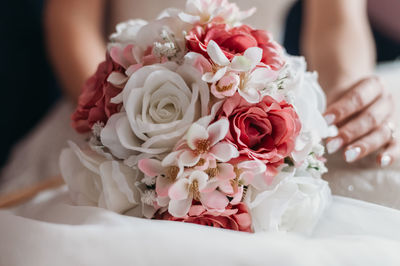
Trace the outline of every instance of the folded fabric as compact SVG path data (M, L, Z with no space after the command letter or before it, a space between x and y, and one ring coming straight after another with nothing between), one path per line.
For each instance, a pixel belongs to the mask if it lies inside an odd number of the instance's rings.
M320 221L311 237L291 234L278 234L262 233L250 234L178 222L150 220L120 215L100 208L92 207L72 206L69 202L66 188L44 192L27 204L12 210L0 211L0 265L52 265L56 266L71 265L116 265L120 266L129 265L289 265L319 266L324 265L400 265L400 232L398 228L400 221L400 211L346 198L335 196L333 203Z

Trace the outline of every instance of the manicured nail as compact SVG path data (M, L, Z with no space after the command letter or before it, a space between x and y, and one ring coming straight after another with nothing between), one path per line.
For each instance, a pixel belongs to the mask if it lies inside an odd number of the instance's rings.
M330 154L334 153L339 150L342 146L343 145L343 141L342 138L338 137L338 138L331 139L326 145L328 153Z
M333 114L328 114L324 116L324 118L328 125L332 125L334 122L336 118L337 117Z
M328 127L328 136L331 137L335 137L339 134L339 130L338 129L335 125L332 125Z
M388 155L383 155L381 158L380 163L381 167L385 167L390 165L391 161L391 157Z
M361 148L359 147L353 147L355 148L348 149L345 153L345 158L347 162L352 162L356 160L359 156L361 152Z

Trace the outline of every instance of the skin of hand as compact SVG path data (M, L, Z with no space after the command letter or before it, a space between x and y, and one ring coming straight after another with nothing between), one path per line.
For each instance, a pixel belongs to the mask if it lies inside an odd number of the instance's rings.
M355 0L351 1L343 0L307 0L305 5L302 47L311 69L318 71L321 84L327 94L328 106L325 116L328 123L336 125L339 130L338 136L327 140L327 147L328 153L333 153L344 147L344 157L347 162L354 162L372 153L377 152L377 162L382 166L387 166L400 156L400 144L394 137L395 122L393 116L393 98L383 87L378 78L372 76L375 65L375 51L367 16L366 0Z
M95 71L99 63L105 59L106 43L104 38L103 27L104 0L47 0L44 13L44 26L47 48L50 60L55 70L57 76L66 95L77 103L83 84Z

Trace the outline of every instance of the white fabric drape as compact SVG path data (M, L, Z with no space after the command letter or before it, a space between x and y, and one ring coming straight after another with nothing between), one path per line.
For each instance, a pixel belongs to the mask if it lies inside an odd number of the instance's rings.
M311 237L289 234L270 234L266 233L248 234L177 222L148 220L120 215L100 208L75 206L70 205L66 189L61 189L43 193L29 203L14 210L0 211L0 265L26 265L35 266L52 265L56 266L103 265L278 265L292 266L349 265L355 266L382 265L388 266L400 265L400 229L400 211L342 197L335 197L332 205L320 221Z

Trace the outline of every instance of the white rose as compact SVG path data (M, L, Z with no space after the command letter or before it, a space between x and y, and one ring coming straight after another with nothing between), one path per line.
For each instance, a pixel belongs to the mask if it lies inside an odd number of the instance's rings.
M135 185L140 173L137 169L133 169L125 165L118 161L108 159L89 149L83 151L74 142L69 142L70 148L64 149L60 156L60 167L61 173L67 185L68 185L71 198L75 204L79 205L96 206L120 213L123 213L137 206L140 202L140 194Z
M123 99L124 112L112 115L101 133L101 141L115 156L125 159L132 155L143 153L158 155L170 151L190 126L200 118L208 115L209 91L208 84L201 79L201 75L196 69L189 65L179 66L172 62L164 64L148 66L141 68L130 77L120 97L116 97Z
M130 20L120 23L116 26L116 32L111 34L109 39L113 42L117 42L123 44L136 42L136 37L138 33L142 27L148 24L147 21L139 19L134 19L136 20Z
M331 201L331 193L327 182L321 179L306 176L302 177L293 177L293 173L288 173L282 172L274 178L274 182L267 190L260 192L254 188L250 187L245 200L249 207L252 217L255 231L278 231L304 233L308 234L311 233L314 227L324 211Z

